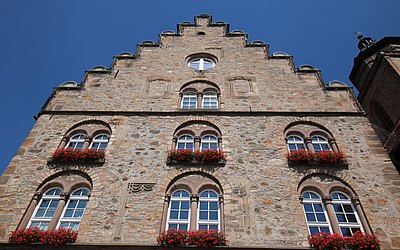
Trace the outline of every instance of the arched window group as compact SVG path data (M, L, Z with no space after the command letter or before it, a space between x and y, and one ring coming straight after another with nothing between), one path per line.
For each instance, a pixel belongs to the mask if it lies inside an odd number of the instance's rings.
M185 176L172 183L173 184L167 193L165 201L164 210L163 230L173 229L190 230L223 230L222 222L223 200L220 185L207 176L200 174L193 174L191 175Z
M197 122L194 121L183 124L175 131L173 139L173 145L172 149L175 150L186 149L194 151L197 150L215 150L222 149L222 142L220 130L212 124L208 122L201 121Z
M303 188L300 199L302 204L306 222L308 227L308 232L312 235L321 232L334 233L338 233L344 236L350 236L358 231L370 233L359 201L357 197L351 193L351 191L342 187L338 190L337 188L324 188L324 185L314 185Z
M212 83L208 82L192 82L187 84L186 84L181 88L180 93L181 100L180 101L180 109L218 109L220 101L219 99L220 93L218 86Z
M86 149L105 150L109 142L111 131L108 125L98 122L87 122L74 127L65 135L59 147L59 148L63 148L75 150Z
M64 173L66 174L55 178L45 183L34 196L28 209L19 227L20 228L30 228L37 227L43 230L59 228L69 228L74 230L78 230L85 212L90 195L90 190L91 182L80 174L76 175L72 173Z

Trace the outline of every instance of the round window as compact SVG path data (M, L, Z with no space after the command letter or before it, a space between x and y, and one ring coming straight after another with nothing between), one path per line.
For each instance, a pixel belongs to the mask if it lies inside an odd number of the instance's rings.
M190 59L188 62L188 66L193 69L201 71L202 70L206 70L215 67L215 61L209 58L201 57L195 57L197 58Z

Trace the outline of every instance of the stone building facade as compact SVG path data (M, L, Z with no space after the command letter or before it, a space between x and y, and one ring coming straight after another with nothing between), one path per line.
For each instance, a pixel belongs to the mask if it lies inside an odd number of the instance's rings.
M9 233L15 229L38 225L44 228L54 228L64 225L79 227L79 238L77 244L118 245L156 245L156 238L160 232L170 227L178 227L193 230L201 228L218 228L226 233L230 247L307 248L307 235L315 230L348 233L358 230L378 234L385 248L399 248L400 200L400 178L349 86L339 82L324 83L319 70L309 65L295 67L291 56L282 52L270 53L267 45L260 41L247 42L247 34L241 31L230 31L228 23L214 22L209 14L194 17L194 23L186 22L178 24L177 32L167 31L160 34L158 43L147 41L139 44L136 54L122 53L115 57L110 67L97 66L87 71L82 83L67 82L57 87L38 114L36 123L0 179L0 240L6 243ZM339 164L298 164L287 162L287 153L294 149L323 150L342 153L348 157ZM105 161L90 164L54 162L51 156L56 149L73 148L105 148ZM227 160L215 163L179 163L167 161L169 153L177 151L177 148L214 149L222 150ZM68 209L79 215L72 218L67 216ZM347 210L340 215L337 206ZM337 221L341 215L346 221Z
M360 53L354 60L354 66L350 75L350 79L360 92L358 99L364 109L368 113L368 117L372 125L388 152L400 174L400 100L397 98L400 94L400 37L386 37L378 41L374 41L370 38L366 37L359 40Z

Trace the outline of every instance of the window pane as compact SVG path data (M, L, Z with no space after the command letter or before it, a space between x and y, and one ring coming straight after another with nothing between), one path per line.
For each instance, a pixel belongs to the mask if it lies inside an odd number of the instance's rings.
M170 219L178 219L178 211L171 211L170 214Z
M210 216L209 220L218 220L218 212L215 212L211 211L209 215Z
M313 209L311 204L304 204L304 210L307 212L313 212Z
M207 230L207 228L208 230L207 225L199 225L199 230Z
M330 233L329 227L320 227L320 231L323 232Z
M171 209L179 209L179 202L177 201L171 201Z
M85 208L86 206L87 201L85 200L80 200L78 203L77 209L78 208Z
M343 205L344 211L346 212L353 213L353 209L352 209L351 205L345 204L347 205Z
M187 201L182 201L181 204L181 209L188 210L189 208L189 202Z
M208 218L208 213L204 211L200 211L199 218L203 220L207 220Z
M356 216L353 214L347 214L348 223L349 222L353 222L357 223Z
M211 224L213 225L209 225L209 230L218 230L218 225L217 225Z
M74 218L81 218L83 215L83 211L85 210L81 209L78 209L75 211Z
M176 230L178 226L177 224L169 224L168 227L168 229L175 229Z
M187 231L188 229L188 224L179 224L179 229L182 230Z
M208 208L208 202L200 202L200 210L207 210Z
M336 215L338 222L347 222L345 217L344 214L336 214Z
M70 200L68 207L69 208L75 208L78 202L77 200Z
M314 226L310 226L309 228L311 236L312 235L319 233L318 227Z
M316 221L315 215L312 213L306 213L307 220L308 222L312 222Z
M326 222L326 219L324 214L322 213L318 213L316 214L318 222Z
M314 204L314 208L316 212L323 212L323 209L321 204Z
M181 216L180 219L188 219L188 211L182 211L180 215Z
M333 205L334 207L335 212L339 212L343 213L343 210L341 205L339 204L335 204Z
M342 227L340 228L343 236L351 236L352 234L350 228L346 228Z
M43 217L45 212L45 209L38 209L35 216L33 217Z
M210 210L218 210L218 202L210 202Z
M73 213L73 210L71 209L67 209L65 212L64 217L68 217L66 218L72 217Z

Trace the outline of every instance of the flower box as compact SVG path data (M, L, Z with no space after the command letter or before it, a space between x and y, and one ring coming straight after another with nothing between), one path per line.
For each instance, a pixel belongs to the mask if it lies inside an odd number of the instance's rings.
M187 149L179 149L174 151L170 151L167 158L167 163L172 164L184 163L197 164L222 164L226 162L226 159L224 154L222 150L210 150L194 151Z
M373 235L365 234L357 230L353 235L349 237L345 237L338 234L332 234L323 232L312 235L308 237L308 242L311 247L317 249L350 249L354 250L359 249L371 250L374 249L380 249L380 242L377 236Z
M194 246L206 248L207 247L222 246L226 246L227 242L225 235L221 232L214 230L185 231L181 230L170 229L165 232L162 232L157 239L158 244L162 246L176 247L179 246Z
M341 152L327 151L314 152L302 150L296 150L288 153L286 157L288 161L289 165L315 165L319 166L320 165L339 166L343 166L347 165L345 160L346 156Z
M105 158L105 154L104 150L88 149L82 149L76 150L65 148L67 149L61 148L63 149L58 149L53 153L51 158L49 162L52 163L85 163L95 163L100 164L104 163Z
M9 240L10 243L19 244L35 244L58 245L63 245L75 242L77 238L78 232L73 230L64 228L49 230L41 230L37 227L33 228L29 228L19 229L14 231L10 233Z

